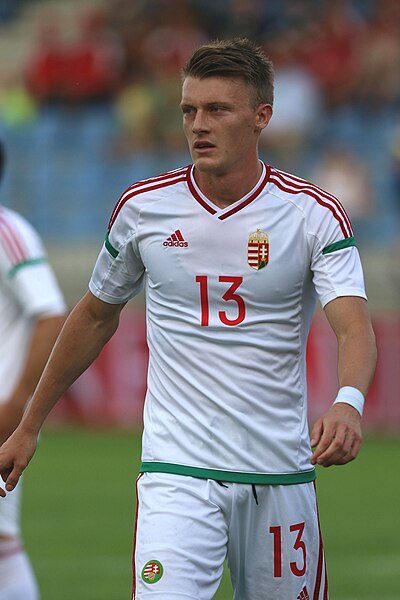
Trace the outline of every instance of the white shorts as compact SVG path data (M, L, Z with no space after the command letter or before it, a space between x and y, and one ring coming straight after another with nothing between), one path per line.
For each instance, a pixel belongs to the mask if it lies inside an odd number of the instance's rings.
M133 600L176 600L212 600L222 577L224 561L227 557L234 591L234 600L327 600L328 595L324 553L320 531L314 483L291 485L257 485L230 483L163 473L144 473L137 479L137 512L133 558Z
M8 492L5 498L0 498L0 536L6 536L19 537L20 533L20 506L22 481L22 480L12 492ZM3 483L1 477L0 478L2 485Z

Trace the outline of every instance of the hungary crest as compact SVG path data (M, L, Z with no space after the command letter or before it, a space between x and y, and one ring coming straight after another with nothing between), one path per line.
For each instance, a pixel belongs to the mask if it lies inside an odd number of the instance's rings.
M269 258L269 242L267 234L263 232L258 228L257 231L249 236L248 241L248 263L250 267L256 270L259 270L263 268L268 264Z
M147 562L144 566L142 570L142 579L147 583L151 584L155 583L160 580L163 574L163 569L162 564L156 560L152 560Z

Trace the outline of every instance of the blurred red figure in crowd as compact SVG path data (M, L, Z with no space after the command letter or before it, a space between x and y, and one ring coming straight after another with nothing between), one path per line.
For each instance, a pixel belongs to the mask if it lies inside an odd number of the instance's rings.
M117 92L121 82L123 62L123 54L120 42L109 30L102 11L98 9L85 9L79 16L79 21L73 39L69 39L59 25L57 14L49 13L50 19L46 19L46 25L42 26L39 32L39 42L36 50L26 68L26 83L29 90L39 104L81 104L102 102L112 100Z

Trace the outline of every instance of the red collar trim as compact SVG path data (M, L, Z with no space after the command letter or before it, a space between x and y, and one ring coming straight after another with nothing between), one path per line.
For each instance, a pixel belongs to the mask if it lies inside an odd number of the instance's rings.
M265 168L265 172L261 176L256 186L249 196L244 198L245 199L230 210L228 206L218 217L221 221L243 209L256 199L265 187L269 180L271 167L263 163L262 163ZM194 182L194 178L193 174L194 168L194 164L187 170L187 181L189 189L196 201L211 214L215 215L218 211L210 205L206 198L200 194Z

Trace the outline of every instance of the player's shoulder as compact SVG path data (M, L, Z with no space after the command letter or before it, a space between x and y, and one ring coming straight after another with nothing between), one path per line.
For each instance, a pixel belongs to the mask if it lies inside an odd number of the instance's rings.
M269 182L271 184L273 192L291 203L304 213L305 219L310 219L317 222L324 218L332 218L339 222L343 230L351 230L350 220L345 209L339 199L327 191L313 183L301 177L283 171L274 167L270 167Z
M338 199L327 191L306 179L271 166L269 173L269 181L274 187L277 192L281 192L280 196L286 196L296 202L308 202L311 206L315 204L324 205L325 200L340 202Z
M45 260L46 252L41 237L28 220L18 212L8 207L0 205L0 261L7 272L17 265L38 259Z
M123 208L130 205L140 208L143 204L147 205L152 202L158 201L161 197L170 192L172 187L187 181L191 165L175 169L150 178L137 181L124 190L117 202L112 213L109 226L111 226Z
M15 210L0 204L0 236L7 239L11 238L20 239L38 239L39 235L33 226L25 217Z

